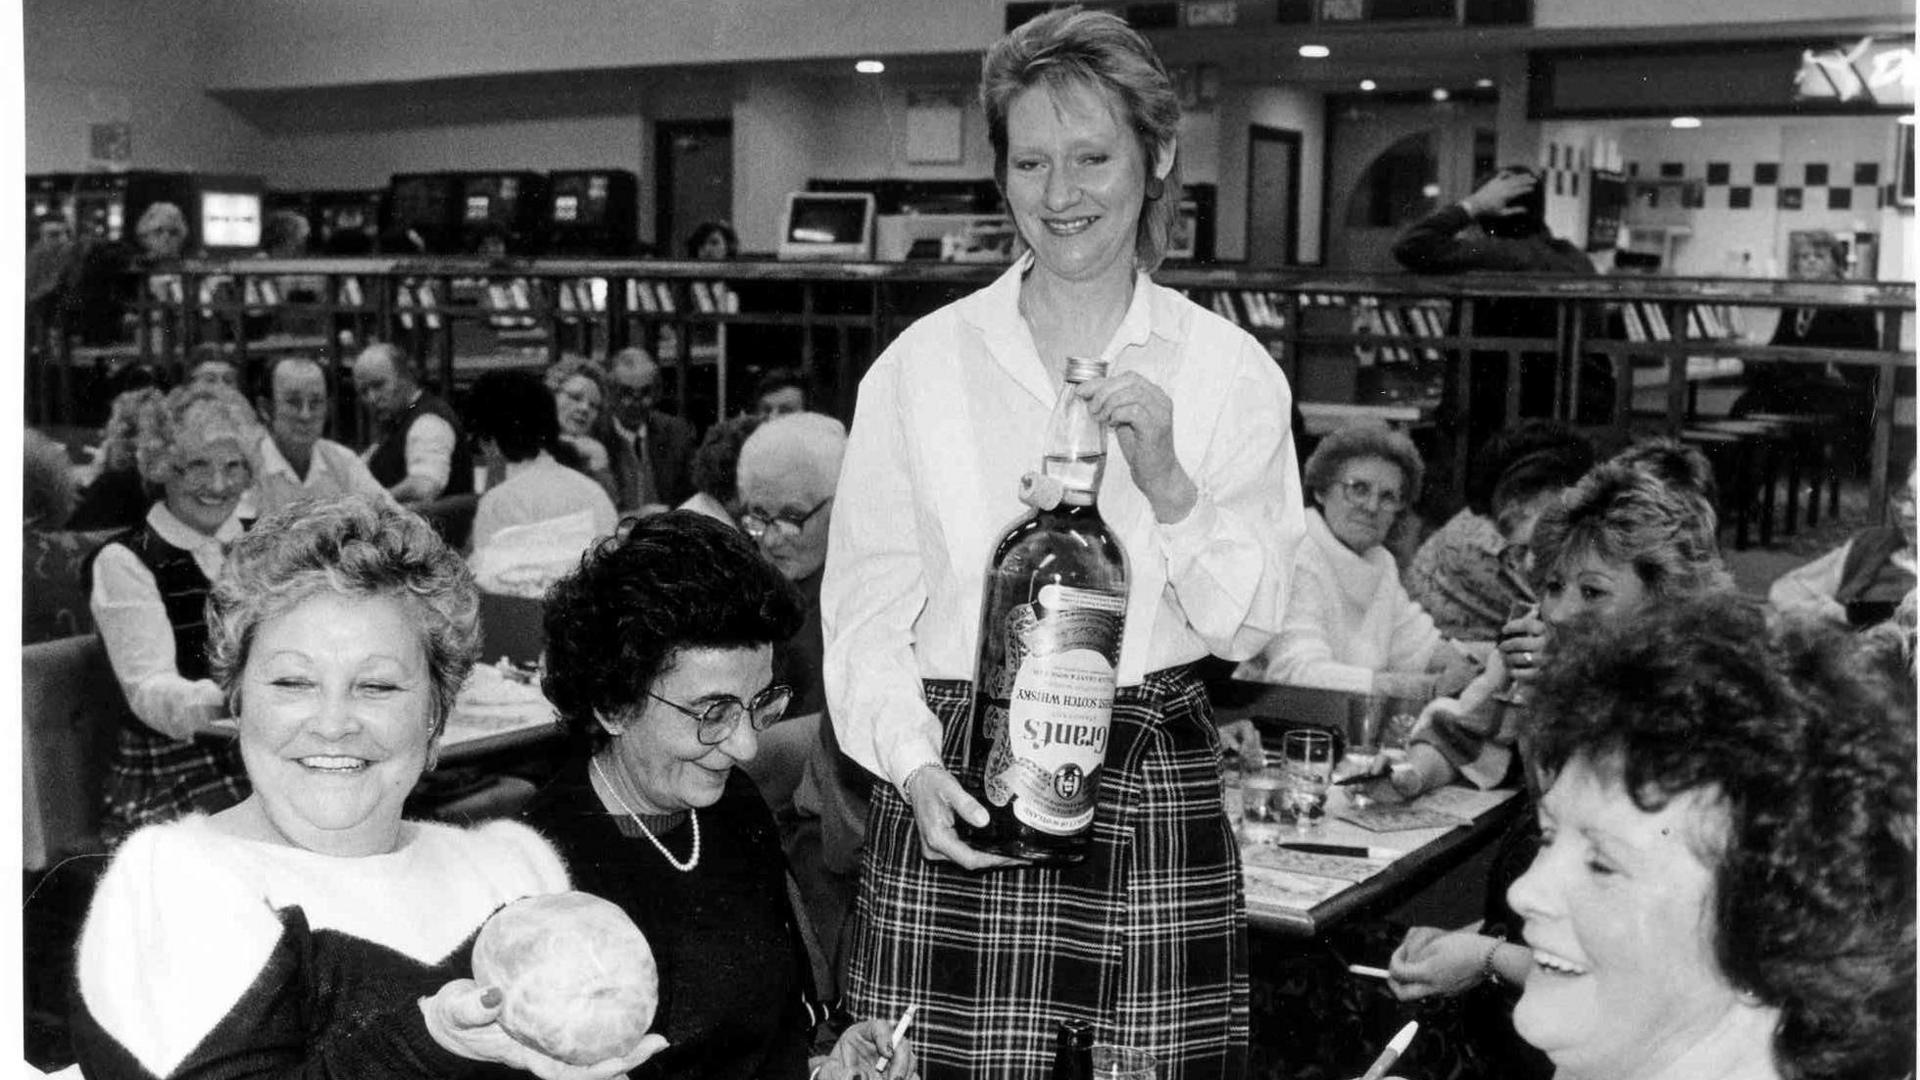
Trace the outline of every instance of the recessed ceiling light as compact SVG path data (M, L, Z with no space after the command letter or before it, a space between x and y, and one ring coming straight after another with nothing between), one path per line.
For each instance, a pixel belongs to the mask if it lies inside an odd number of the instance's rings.
M1299 46L1298 53L1303 58L1319 59L1330 56L1330 48L1324 45L1314 44L1307 44Z
M1450 92L1444 88L1435 88L1431 93L1432 99L1437 102L1443 102L1450 99Z
M1475 87L1483 89L1493 88L1496 82L1490 78L1481 78L1475 81Z
M1915 114L1903 114L1897 118L1897 123L1902 125L1911 126L1915 125L1916 119Z
M883 61L870 59L856 61L855 70L861 74L882 74L886 69Z
M1670 122L1670 126L1677 129L1692 129L1699 128L1702 122L1699 118L1690 116L1673 117Z
M1436 198L1440 195L1441 189L1439 185L1435 183L1429 183L1422 187L1421 192L1424 197L1431 198Z
M1359 84L1360 89L1364 91L1374 91L1377 87L1377 83L1371 79L1362 79Z

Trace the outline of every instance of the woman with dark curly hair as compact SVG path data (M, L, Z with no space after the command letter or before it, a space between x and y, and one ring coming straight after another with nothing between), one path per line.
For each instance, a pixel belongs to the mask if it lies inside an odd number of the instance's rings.
M1518 1032L1552 1059L1562 1080L1713 1078L1720 1080L1829 1080L1910 1075L1914 1067L1915 733L1913 713L1859 663L1839 630L1796 623L1770 634L1759 606L1730 595L1688 602L1602 635L1546 671L1535 685L1536 753L1556 778L1539 804L1543 845L1531 867L1508 891L1535 963L1514 1017Z
M654 1025L671 1043L644 1076L726 1078L806 1075L810 1028L809 962L787 884L786 867L772 813L741 766L757 756L760 733L783 716L792 690L773 681L773 645L790 638L800 625L799 597L742 532L690 511L628 520L550 591L546 603L547 672L543 684L574 749L569 766L530 805L524 817L559 846L579 888L620 904L654 944L662 994ZM818 1073L822 1077L870 1076L889 1031L885 1020L852 1026ZM910 1074L912 1054L902 1052L884 1072L895 1079Z

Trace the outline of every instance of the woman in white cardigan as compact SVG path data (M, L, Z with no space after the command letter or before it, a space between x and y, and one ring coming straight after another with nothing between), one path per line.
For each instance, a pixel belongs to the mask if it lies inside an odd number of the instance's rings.
M1403 508L1417 499L1425 467L1410 437L1380 424L1356 424L1332 433L1319 444L1305 465L1303 481L1315 504L1307 515L1307 541L1300 546L1281 632L1260 655L1240 665L1239 678L1426 700L1439 688L1460 686L1472 675L1473 660L1441 635L1430 616L1402 587L1397 562L1384 544Z

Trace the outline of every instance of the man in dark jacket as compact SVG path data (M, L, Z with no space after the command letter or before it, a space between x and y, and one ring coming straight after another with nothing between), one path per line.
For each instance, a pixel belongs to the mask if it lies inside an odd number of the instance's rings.
M610 362L608 380L609 406L599 434L609 453L609 466L615 482L615 506L623 514L672 508L693 494L691 462L695 441L693 428L685 420L653 408L658 395L659 370L650 355L642 348L631 347L618 352Z
M1551 234L1544 221L1544 193L1537 171L1523 166L1506 166L1462 201L1447 205L1408 227L1394 243L1393 256L1410 271L1427 274L1486 272L1589 276L1597 272L1588 257L1572 244ZM1472 334L1477 337L1533 337L1554 340L1558 334L1555 302L1543 298L1481 299L1473 307ZM1471 440L1476 443L1500 429L1506 420L1507 360L1505 352L1477 351L1471 354L1469 399L1466 412ZM1549 352L1522 353L1520 405L1521 417L1552 417L1555 355ZM1610 366L1602 359L1583 367L1577 419L1598 422L1610 413L1614 384ZM1602 329L1589 319L1587 333Z

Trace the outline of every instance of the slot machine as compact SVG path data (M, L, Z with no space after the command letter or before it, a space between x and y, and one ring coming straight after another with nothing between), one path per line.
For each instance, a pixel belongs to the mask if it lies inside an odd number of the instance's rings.
M495 255L526 255L537 237L541 220L545 212L546 179L542 174L530 172L462 173L460 183L460 252Z
M380 247L387 254L453 254L461 251L460 232L462 221L461 174L452 173L393 174L379 231ZM424 246L424 253L417 247L414 237Z
M637 234L637 176L625 170L573 170L549 173L542 253L555 256L594 256L619 257L631 254Z
M381 215L387 192L376 190L326 190L308 193L307 212L312 231L309 242L309 251L315 254L346 256L368 255L374 252L378 244Z
M26 178L27 240L30 245L37 240L36 223L44 219L64 219L72 231L75 220L75 192L80 176L72 173L32 174Z

